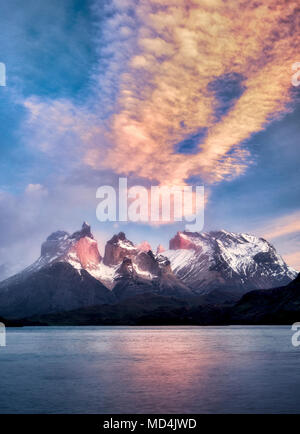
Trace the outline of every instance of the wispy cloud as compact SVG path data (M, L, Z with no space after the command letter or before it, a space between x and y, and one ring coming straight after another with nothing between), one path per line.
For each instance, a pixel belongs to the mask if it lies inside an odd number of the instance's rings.
M28 184L25 190L25 193L28 195L34 195L47 196L48 192L46 188L43 185L39 184L30 184L32 183Z
M178 182L199 173L208 181L219 181L228 176L235 176L244 172L249 155L240 145L252 134L260 130L283 110L290 99L290 65L298 54L293 34L296 17L297 2L271 1L266 6L264 2L240 2L204 1L183 3L176 1L131 2L135 9L135 31L138 27L135 55L129 59L121 80L117 111L111 119L112 147L105 163L115 170L121 168L128 173L135 172L147 178L155 178L162 182ZM215 111L218 101L215 95L209 88L210 82L228 73L236 73L243 77L245 90L225 116L218 122L215 117ZM207 138L200 144L198 154L191 156L175 155L174 145L202 127L208 128Z
M71 107L69 101L27 101L26 105L38 125L43 120L45 139L38 141L40 147L49 150L49 143L63 143L63 148L68 150L67 136L71 137L72 146L76 145L78 154L84 163L94 168L110 169L117 173L130 174L165 184L181 184L194 175L199 175L207 184L242 175L252 160L250 151L244 147L244 142L253 134L264 129L267 124L288 109L291 98L290 86L291 66L299 54L294 32L297 27L297 1L269 0L268 5L264 2L205 0L183 2L175 0L160 1L156 0L114 0L103 10L102 4L95 2L94 13L100 17L105 13L106 19L97 38L99 63L92 73L93 93L86 107ZM211 84L219 80L220 84L229 75L242 83L243 91L232 95L233 99L220 114L220 95ZM192 156L176 152L175 145L196 134L201 128L208 132L199 141L197 151Z
M256 233L261 236L272 242L280 252L287 264L300 271L300 210L293 211L295 212L271 219L264 225L256 229Z
M286 262L295 269L300 272L300 251L299 251L292 253L288 254L284 254L283 257Z
M300 211L298 210L291 214L280 217L270 221L266 228L262 229L263 236L268 239L274 239L282 236L289 235L295 233L300 232Z
M15 197L0 192L1 221L10 229L3 232L0 263L4 263L12 239L30 245L29 231L39 231L36 253L43 235L61 226L60 222L76 224L96 207L95 190L101 183L115 185L118 175L128 175L130 182L148 187L155 182L166 185L182 185L190 178L204 181L207 193L213 190L213 184L241 176L256 159L247 140L290 109L293 93L291 89L291 65L299 59L298 45L299 21L298 1L194 0L125 0L95 1L87 16L78 14L72 0L63 5L39 6L31 0L26 14L19 8L13 24L6 24L19 36L7 38L12 60L9 66L14 83L15 100L23 102L27 119L17 131L24 149L30 149L30 155L41 154L45 170L42 180L36 167L15 191L23 193ZM269 222L259 232L280 245L280 240L299 231L299 212ZM259 197L268 197L266 208L277 213L284 192L274 192L272 168L268 167L270 182ZM231 208L234 185L230 184L222 200ZM286 247L280 252L290 258L300 249L294 245L294 250ZM16 49L23 39L27 48L22 57ZM224 226L224 212L219 212L216 225ZM283 150L274 142L274 154L282 156ZM289 137L287 147L294 150L295 137ZM244 192L249 202L249 190L257 188L257 182ZM93 60L85 56L93 45ZM12 12L8 2L5 7L7 18ZM282 129L281 142L285 144L286 129ZM264 147L265 154L272 151L269 138L268 146ZM285 159L295 161L296 150ZM25 82L27 91L20 97L20 90ZM87 93L77 93L78 82ZM91 24L91 32L86 30L87 18ZM56 60L51 68L50 52ZM144 230L135 225L133 233ZM16 246L12 251L13 255L18 255ZM16 212L21 206L23 214ZM34 25L40 15L42 20ZM36 227L37 220L42 227Z

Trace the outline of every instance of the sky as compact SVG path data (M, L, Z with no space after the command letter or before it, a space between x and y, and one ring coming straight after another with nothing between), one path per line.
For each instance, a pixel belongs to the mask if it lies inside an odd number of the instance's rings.
M300 270L299 144L300 122L300 88L292 85L292 66L300 60L300 13L298 1L204 0L63 0L27 0L11 0L1 5L0 28L0 61L6 65L6 86L0 88L0 280L19 271L39 256L41 244L50 233L59 229L73 232L88 220L102 252L107 240L116 232L123 231L135 244L147 239L155 251L158 244L168 247L168 240L185 227L183 222L163 224L120 222L99 222L96 217L96 189L103 185L117 186L119 177L127 177L129 186L142 185L148 188L152 185L204 185L206 194L204 231L224 229L234 232L246 232L267 238L290 265Z

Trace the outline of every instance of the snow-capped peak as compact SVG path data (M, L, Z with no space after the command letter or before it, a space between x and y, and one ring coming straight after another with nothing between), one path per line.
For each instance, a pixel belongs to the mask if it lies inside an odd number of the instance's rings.
M9 279L15 281L54 263L59 262L67 262L82 275L82 270L86 271L105 285L108 289L113 289L116 279L120 278L125 269L137 278L152 281L156 284L164 275L173 281L194 292L199 294L217 289L233 291L238 295L253 289L278 287L289 283L298 274L293 268L288 267L272 245L266 240L247 233L234 233L223 230L204 233L190 232L178 232L170 241L170 247L168 251L163 251L160 245L155 256L149 244L145 241L138 246L134 245L123 232L113 236L106 244L104 258L100 255L97 243L91 232L91 228L88 223L84 222L81 229L71 234L64 231L57 231L51 234L42 245L40 258L32 265L17 275Z
M85 269L87 270L95 268L100 262L102 258L98 250L98 245L91 232L90 226L85 221L82 226L81 230L77 231L70 235L67 231L57 231L51 234L42 245L41 250L41 255L39 259L24 271L26 273L38 270L47 265L49 265L55 262L68 262L77 270Z
M128 240L123 232L118 233L120 234L115 235L106 243L104 256L103 261L104 264L110 266L114 266L121 263L124 257L131 257L136 255L139 251L130 240Z
M170 250L163 253L170 259L173 271L187 284L196 289L203 289L207 291L225 285L233 289L237 287L247 290L258 288L270 288L286 284L297 275L296 271L288 267L272 245L264 239L245 233L235 233L221 230L204 233L178 232L170 242Z

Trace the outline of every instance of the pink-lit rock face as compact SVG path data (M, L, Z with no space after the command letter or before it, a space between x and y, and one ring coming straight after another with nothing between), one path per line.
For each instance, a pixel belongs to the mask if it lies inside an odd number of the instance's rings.
M156 251L156 254L160 254L164 252L165 250L165 248L160 244L159 244Z
M113 266L121 263L125 257L129 258L133 258L138 252L138 250L131 241L128 240L123 232L121 232L118 234L113 236L106 244L105 248L105 252L103 260L103 263L108 266Z
M144 241L142 242L137 246L138 250L145 252L149 252L147 251L152 250L151 246L148 241Z
M182 249L197 250L197 247L191 240L184 236L184 234L180 232L176 232L178 233L170 240L169 245L169 249L172 250Z
M98 250L97 242L89 237L80 238L72 248L72 249L76 254L83 268L92 268L96 266L101 262L102 258Z

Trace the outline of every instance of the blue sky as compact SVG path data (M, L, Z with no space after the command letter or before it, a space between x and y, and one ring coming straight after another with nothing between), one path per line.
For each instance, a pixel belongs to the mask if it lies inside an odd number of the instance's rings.
M205 2L182 19L180 7L174 8L170 0L161 10L149 0L148 8L136 0L92 1L31 1L12 0L1 6L0 29L0 61L7 65L7 87L0 87L1 149L0 172L0 278L17 271L31 262L39 255L40 244L50 232L59 229L75 231L85 219L90 222L103 250L104 242L114 233L122 230L133 242L149 241L154 248L160 243L167 247L169 239L179 230L184 230L184 223L155 226L141 224L101 223L96 220L96 188L103 184L116 185L120 176L128 176L129 185L186 182L193 185L204 185L209 195L205 210L205 230L220 229L266 235L292 266L300 267L299 151L300 107L298 89L291 87L291 64L300 60L292 41L281 23L282 34L276 39L274 31L280 23L277 18L272 21L262 5L261 21L266 20L266 47L260 47L259 25L257 38L241 38L242 50L234 45L235 26L223 29L228 20L249 20L254 9L250 2L244 18L233 3L227 12L216 4L214 9ZM207 41L194 27L193 13L204 20L216 19L216 42L209 54L200 51ZM227 41L234 47L232 57L221 54L223 31L228 31ZM167 34L160 21L151 15L154 10L170 23ZM265 80L258 75L264 69L272 72L258 93L257 86ZM283 42L292 47L290 56L282 57ZM192 41L198 48L198 61L194 59L191 47ZM240 63L236 60L238 51L244 53ZM251 43L255 48L254 53L246 54ZM224 145L217 137L224 131ZM212 70L212 76L207 78L207 68ZM186 50L178 56L183 45ZM252 109L249 119L248 106Z

